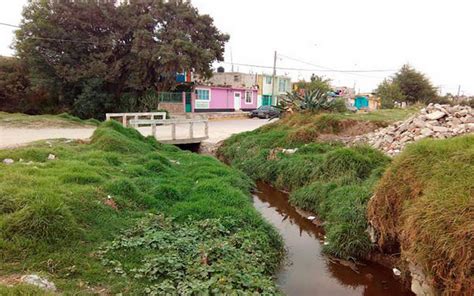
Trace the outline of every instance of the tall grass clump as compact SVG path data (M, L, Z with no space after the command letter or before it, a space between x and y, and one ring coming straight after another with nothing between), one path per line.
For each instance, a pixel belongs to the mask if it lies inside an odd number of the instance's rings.
M469 135L445 140L423 140L407 147L401 155L394 160L376 188L374 198L370 201L368 213L370 221L378 232L378 245L388 252L401 252L401 259L419 265L431 280L435 289L444 295L469 295L474 291L474 276L473 272L474 252L473 248L474 242L474 135Z
M2 275L30 273L47 273L62 294L91 294L91 289L107 287L107 294L127 293L131 295L154 294L279 294L272 277L283 256L283 244L279 235L253 208L249 194L253 184L243 173L222 164L216 159L182 151L172 146L160 144L151 138L145 138L135 130L125 128L111 121L100 125L93 135L91 143L83 144L61 140L51 140L49 144L39 142L32 146L0 151L0 159L11 158L16 162L10 165L0 163L0 265ZM5 289L0 286L0 292L34 294L33 290L19 286ZM53 160L48 160L49 153L58 156Z
M267 182L279 189L290 192L290 202L296 206L317 213L320 218L328 222L325 227L328 243L324 247L325 251L332 255L344 258L365 258L372 248L366 230L368 226L366 212L366 207L374 185L390 160L380 152L368 147L347 147L337 142L321 142L307 136L312 133L339 134L346 126L336 114L311 115L302 113L289 116L280 121L253 131L236 135L225 141L218 152L221 157L253 179ZM283 149L296 149L288 153Z

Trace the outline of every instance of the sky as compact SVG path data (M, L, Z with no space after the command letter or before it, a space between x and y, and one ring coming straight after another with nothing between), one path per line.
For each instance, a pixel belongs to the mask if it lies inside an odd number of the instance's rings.
M450 92L456 94L460 84L461 94L474 95L474 39L471 34L474 27L474 3L469 0L274 0L191 0L192 4L203 14L209 14L221 31L230 35L230 41L226 46L225 63L220 64L228 71L232 70L231 62L235 63L233 70L248 73L272 73L274 52L277 51L277 75L289 75L294 80L309 79L311 72L332 79L332 85L354 87L362 92L372 91L385 78L390 76L404 64L408 63L416 69L424 73L442 93ZM26 0L0 0L0 23L20 24L22 8ZM0 26L0 55L13 55L14 51L10 47L13 40L13 28ZM333 72L342 71L391 70L386 72Z

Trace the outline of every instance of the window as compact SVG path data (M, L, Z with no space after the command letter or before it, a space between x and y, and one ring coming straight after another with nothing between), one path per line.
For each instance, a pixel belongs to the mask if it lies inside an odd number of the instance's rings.
M248 104L252 104L253 98L252 100L252 95L253 95L251 91L246 91L245 94L245 103Z
M286 79L279 79L279 92L285 92L286 90L286 81L287 83Z
M196 92L197 96L197 100L204 100L208 101L210 98L210 90L204 89L197 89Z
M234 75L234 82L239 82L240 80L240 76L238 75Z
M271 84L272 82L272 77L270 76L266 76L266 84Z

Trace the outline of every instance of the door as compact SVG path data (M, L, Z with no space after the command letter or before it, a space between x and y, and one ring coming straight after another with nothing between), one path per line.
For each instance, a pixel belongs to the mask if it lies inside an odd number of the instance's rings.
M190 92L186 92L185 95L186 96L185 99L185 108L186 112L192 112L192 102L191 104L192 97L192 93Z
M234 92L234 107L235 111L236 111L240 110L241 106L241 93L239 92Z
M269 95L263 95L262 98L262 106L267 106L271 105L271 96Z

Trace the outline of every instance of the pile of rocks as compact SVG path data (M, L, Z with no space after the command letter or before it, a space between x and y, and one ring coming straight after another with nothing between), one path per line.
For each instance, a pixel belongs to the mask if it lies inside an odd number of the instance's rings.
M379 129L371 133L355 137L354 143L367 143L374 148L379 149L392 156L398 154L409 143L428 137L443 139L467 133L474 133L474 109L468 106L455 106L435 104L430 104L417 114L404 121L396 123L385 128Z

